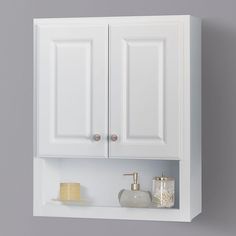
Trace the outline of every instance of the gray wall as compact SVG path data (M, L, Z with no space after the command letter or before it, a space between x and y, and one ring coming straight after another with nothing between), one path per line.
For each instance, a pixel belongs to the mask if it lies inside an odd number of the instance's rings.
M134 235L177 235L232 236L236 234L236 124L236 18L235 14L236 2L231 0L122 0L6 0L0 0L0 235L9 236L54 235L58 236L73 235L95 235L99 236ZM192 14L203 18L203 57L202 61L203 69L203 213L195 219L193 223L174 223L98 220L46 218L32 218L32 211L32 76L33 72L32 53L32 19L36 17L62 17L136 15L157 15L159 14Z

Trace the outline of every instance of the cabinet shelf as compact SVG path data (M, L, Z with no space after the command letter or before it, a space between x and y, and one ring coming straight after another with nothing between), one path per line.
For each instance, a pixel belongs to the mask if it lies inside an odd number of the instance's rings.
M152 178L156 176L160 176L163 172L167 175L175 178L175 208L179 208L179 161L141 160L100 159L88 159L49 158L38 158L34 160L35 164L35 179L39 182L38 185L42 188L37 190L42 194L41 202L49 203L57 205L63 205L80 206L85 205L95 207L119 207L118 194L121 189L130 189L131 179L123 176L123 173L135 171L139 173L140 179L141 190L150 191L151 193L152 185ZM59 191L61 182L79 182L81 190L81 203L75 203L63 204L59 200Z
M154 216L153 220L165 220L166 214L173 214L173 222L179 213L179 161L168 160L131 160L109 159L90 159L44 158L34 158L35 198L35 207L34 211L35 215L65 217L81 217L86 211L86 217L96 218L139 219L144 216L143 213L145 212L147 219ZM169 209L155 208L151 204L149 208L124 208L119 206L118 195L119 191L124 188L129 189L131 181L121 174L134 170L140 173L141 190L151 191L152 179L155 175L160 175L163 171L167 174L174 177L176 181L175 198L175 206ZM81 186L81 199L85 201L80 204L75 203L65 204L57 200L59 195L60 182L80 182ZM98 212L102 213L97 217ZM111 217L113 215L117 217Z
M120 207L118 206L109 206L103 205L99 206L95 206L90 203L85 201L86 202L81 201L83 202L77 201L79 202L73 201L63 201L56 199L52 199L52 200L46 203L47 204L51 204L67 206L78 207ZM137 208L138 209L151 209L166 210L179 209L178 207L166 208L159 208L154 205L156 204L151 203L149 207ZM121 207L124 208L126 207ZM134 206L133 208L135 208Z
M43 205L38 215L41 216L59 217L82 218L91 218L106 219L141 220L164 221L181 221L188 222L191 220L186 217L180 209L171 208L171 209L142 208L131 208L115 207L83 206L71 206L49 202Z

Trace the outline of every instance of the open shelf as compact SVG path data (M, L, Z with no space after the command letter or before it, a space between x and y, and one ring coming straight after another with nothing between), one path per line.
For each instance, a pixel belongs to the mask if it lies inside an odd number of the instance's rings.
M139 219L138 215L143 215L144 209L152 219L165 220L165 214L169 221L170 214L173 215L173 220L176 220L174 216L179 217L179 169L180 161L172 160L136 160L114 159L96 159L54 158L34 158L35 166L35 181L39 183L35 185L34 194L35 204L34 214L36 215L69 217L110 218L109 214L110 210L118 214L112 214L115 218L122 219ZM129 173L135 171L139 173L139 182L142 190L151 192L152 186L152 180L154 176L160 176L164 171L164 174L175 178L175 204L173 208L167 209L160 209L151 204L148 208L124 208L119 206L118 194L121 189L130 189L130 185L132 181L132 177L125 177L122 173ZM58 201L60 184L62 182L79 182L81 186L81 203L65 203Z

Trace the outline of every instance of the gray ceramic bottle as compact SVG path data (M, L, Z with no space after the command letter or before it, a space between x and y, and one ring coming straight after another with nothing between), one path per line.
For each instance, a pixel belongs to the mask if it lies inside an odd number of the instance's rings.
M149 207L151 203L151 193L148 191L141 191L140 189L140 185L138 182L138 173L136 172L129 174L124 174L125 176L129 175L133 176L133 182L131 185L131 190L128 190L124 189L119 192L118 196L120 204L123 207L143 208Z

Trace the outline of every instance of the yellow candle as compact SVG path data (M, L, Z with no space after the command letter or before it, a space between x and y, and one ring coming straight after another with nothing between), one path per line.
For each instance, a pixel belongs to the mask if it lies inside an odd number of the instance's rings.
M80 199L80 183L60 183L60 200L65 201L79 201Z

